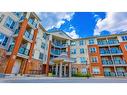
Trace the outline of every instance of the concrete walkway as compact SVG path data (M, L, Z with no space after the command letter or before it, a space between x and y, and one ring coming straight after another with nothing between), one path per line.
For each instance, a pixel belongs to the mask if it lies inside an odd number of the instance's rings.
M35 77L31 77L19 76L21 77L17 76L19 77L12 77L0 78L0 83L127 83L127 78L88 78L90 79L84 78L79 78L75 77L67 78L51 77L40 77L42 76Z

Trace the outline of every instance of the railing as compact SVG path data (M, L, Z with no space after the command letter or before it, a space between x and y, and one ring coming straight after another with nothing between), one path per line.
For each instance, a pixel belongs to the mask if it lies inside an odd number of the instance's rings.
M110 52L111 50L111 53L116 54L122 53L123 52L119 49L111 48Z
M19 29L16 29L14 33L14 34L18 34L19 33Z
M64 53L67 54L67 52L58 50L51 50L51 54L60 55Z
M28 56L29 52L29 50L23 47L20 47L18 53L23 54L27 56Z
M116 72L104 72L104 76L110 76L115 77L116 75L117 72L117 77L118 76L127 76L127 72L125 72L118 71L115 73Z
M119 44L118 40L108 40L108 44Z
M98 45L108 45L107 41L98 41Z
M37 27L37 23L34 22L34 19L29 18L28 22L36 28Z
M108 50L101 49L100 52L100 54L110 54L110 51Z
M28 56L29 52L29 50L23 47L20 47L18 53L23 54L27 56ZM8 52L12 52L12 51L14 47L14 45L10 45L10 48L9 46Z
M113 62L110 60L102 60L102 64L105 65L113 65Z
M64 48L68 45L66 44L61 44L56 42L51 42L57 47Z
M114 60L114 64L126 64L125 60Z
M20 21L24 20L25 16L21 16Z
M33 38L33 36L30 32L26 31L25 30L24 36L29 39L32 40Z

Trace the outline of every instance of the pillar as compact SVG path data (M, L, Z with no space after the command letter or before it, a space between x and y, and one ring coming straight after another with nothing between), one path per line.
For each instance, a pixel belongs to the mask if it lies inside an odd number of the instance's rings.
M66 63L64 66L64 77L66 77Z
M37 32L38 34L38 29L35 29L34 31L33 42L31 44L29 53L29 57L27 61L25 66L24 71L23 73L26 74L28 74L29 68L29 66L32 60L32 56L34 48L36 42Z
M62 62L60 62L59 71L59 77L62 77Z
M12 70L13 67L17 56L18 51L22 42L23 36L27 26L28 20L27 21L26 17L22 23L18 36L15 41L15 45L11 54L7 62L7 63L4 73L7 74L11 74Z
M69 62L69 76L70 78L72 74L71 73L71 64Z
M58 64L56 64L55 73L56 76L58 76Z

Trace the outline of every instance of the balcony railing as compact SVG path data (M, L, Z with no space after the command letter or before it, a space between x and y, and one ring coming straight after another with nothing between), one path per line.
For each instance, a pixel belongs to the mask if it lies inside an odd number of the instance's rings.
M24 36L29 39L32 40L33 38L33 36L30 32L26 31L25 30Z
M62 53L66 53L68 52L57 50L51 50L51 54L56 55L61 55Z
M107 41L98 41L98 45L108 45Z
M126 64L125 60L114 60L114 64Z
M119 44L118 40L108 40L108 44Z
M110 76L115 77L116 76L115 72L104 72L104 76Z
M55 42L53 42L53 46L54 45L57 47L61 48L65 48L67 45L68 44L63 44Z
M18 53L28 56L29 52L29 50L23 47L20 47ZM9 50L8 48L8 52L12 52L12 51L14 47L14 45L10 45Z
M33 26L35 27L33 28L37 28L37 23L34 22L34 19L30 18L29 18L28 22Z
M102 60L102 64L105 65L113 65L113 62L110 60Z
M116 54L122 53L122 50L121 50L117 48L111 48L110 52L111 50L111 53Z

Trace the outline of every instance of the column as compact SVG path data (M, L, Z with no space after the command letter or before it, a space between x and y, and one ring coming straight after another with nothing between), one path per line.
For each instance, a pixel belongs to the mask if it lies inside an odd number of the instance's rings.
M69 63L69 77L71 77L71 63Z
M60 62L59 71L59 77L62 77L62 62Z
M58 64L56 64L55 73L56 76L58 76Z
M29 20L25 18L23 22L22 23L21 28L18 34L18 36L15 41L15 45L11 54L7 62L7 63L4 73L7 74L11 74L13 68L17 55L19 49L22 42L23 36L27 26L28 21Z
M66 77L66 63L64 66L64 77Z

